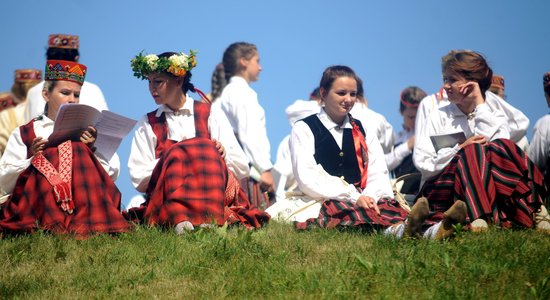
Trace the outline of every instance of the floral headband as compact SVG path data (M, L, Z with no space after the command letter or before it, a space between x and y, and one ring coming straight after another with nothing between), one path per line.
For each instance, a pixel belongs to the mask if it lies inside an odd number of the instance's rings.
M165 72L173 74L174 76L181 77L185 76L187 72L191 71L196 65L196 51L190 50L189 55L183 53L175 54L169 57L159 57L155 54L143 55L143 52L139 53L136 57L131 60L131 66L135 77L145 80L150 73L159 72Z

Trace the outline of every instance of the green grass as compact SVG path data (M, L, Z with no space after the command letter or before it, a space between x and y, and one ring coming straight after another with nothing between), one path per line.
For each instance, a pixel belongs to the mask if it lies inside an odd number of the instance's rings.
M366 234L356 231L324 230L320 229L298 232L288 225L272 223L263 229L252 232L237 228L207 229L179 236L171 232L153 228L137 227L133 233L114 236L102 235L79 241L69 236L57 236L39 232L34 235L7 237L0 241L0 299L19 298L185 298L304 298L309 299L328 298L345 299L356 298L395 299L410 298L433 299L550 299L550 236L533 231L491 230L483 234L463 233L451 241L397 240L374 234Z

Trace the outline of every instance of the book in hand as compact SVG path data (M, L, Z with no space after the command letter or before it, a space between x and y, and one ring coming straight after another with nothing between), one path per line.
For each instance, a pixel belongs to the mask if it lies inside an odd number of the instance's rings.
M136 120L105 110L101 112L90 106L82 104L72 103L67 103L60 106L54 125L53 133L48 138L48 145L53 146L59 144L67 140L76 141L80 141L80 137L83 131L87 130L88 126L92 126L96 128L97 132L97 137L94 145L99 153L101 153L106 159L110 160L121 143L123 138L131 131L136 123Z
M461 144L465 142L466 141L466 137L464 133L465 132L455 132L457 133L446 134L434 135L430 136L430 138L434 147L437 153L440 149L445 148L453 147L457 144Z

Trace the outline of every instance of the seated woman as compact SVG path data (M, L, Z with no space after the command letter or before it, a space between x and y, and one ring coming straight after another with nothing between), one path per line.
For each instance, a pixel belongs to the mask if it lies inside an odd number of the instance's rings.
M421 171L424 184L419 195L426 196L432 210L441 212L447 209L458 199L464 201L468 208L468 217L474 230L481 230L491 223L505 227L513 227L540 228L536 221L535 215L542 207L542 199L547 193L541 173L526 156L520 148L510 140L510 131L506 116L500 109L493 110L486 103L486 92L491 83L492 71L483 56L476 52L465 50L453 50L442 58L442 70L445 90L451 103L446 106L435 109L426 121L423 133L417 136L413 158L416 167ZM430 136L455 133L463 131L466 139L435 151ZM437 221L442 217L437 212L429 221Z
M149 113L139 121L133 140L128 164L131 178L136 189L146 194L146 202L140 207L129 211L130 215L147 223L176 228L176 232L181 233L186 229L192 230L196 226L203 225L231 223L241 223L247 227L259 227L270 219L267 214L250 205L237 180L247 177L249 170L247 158L236 140L228 120L222 112L211 111L209 103L198 102L187 96L189 91L198 93L208 102L205 96L190 81L192 75L190 71L195 65L195 53L191 51L189 55L181 53L168 52L157 55L139 55L131 61L135 77L148 80L150 93L160 108Z
M349 113L355 103L358 89L357 77L351 68L344 66L331 66L324 71L320 84L320 91L322 107L320 112L294 123L290 139L290 148L293 171L299 186L301 193L277 202L266 211L282 221L295 221L297 228L302 229L312 226L317 226L330 228L344 226L350 226L368 229L384 229L391 226L397 232L403 233L403 223L409 214L392 197L393 193L391 188L383 150L375 134L365 130L360 122L352 117ZM428 212L427 203L423 206L413 208L413 215L419 215L421 223Z
M415 173L419 172L414 165L412 158L412 154L414 146L415 136L415 123L419 102L428 95L420 88L415 86L409 86L402 91L400 97L400 107L399 111L403 118L403 130L398 133L395 139L395 144L391 152L385 155L388 168L394 178L398 178L403 175ZM411 194L416 195L419 189L420 179L415 178L412 180L405 181L399 192L405 194Z
M88 235L92 233L114 233L128 231L131 226L120 213L121 195L109 174L119 174L95 151L93 146L97 135L96 129L91 126L80 135L79 141L67 140L58 145L51 145L47 138L52 134L57 112L62 104L79 102L80 91L86 72L86 66L74 62L55 60L49 60L46 66L43 96L47 101L44 114L15 130L10 137L4 155L0 161L0 185L6 194L12 193L0 212L0 230L7 233L30 232L39 229L60 233L70 233L78 235Z

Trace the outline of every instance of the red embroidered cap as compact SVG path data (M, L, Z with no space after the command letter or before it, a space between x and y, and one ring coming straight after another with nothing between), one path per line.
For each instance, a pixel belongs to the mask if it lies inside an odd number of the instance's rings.
M500 88L504 90L504 78L502 76L498 75L493 75L492 80L491 87Z
M85 65L70 61L58 60L48 60L46 65L45 72L45 80L49 81L58 80L71 81L82 85L84 82L87 69Z
M15 82L24 82L41 81L42 79L42 71L37 69L19 69L15 70Z
M59 34L51 34L49 36L48 43L48 47L51 48L77 49L79 48L79 38L77 35Z

